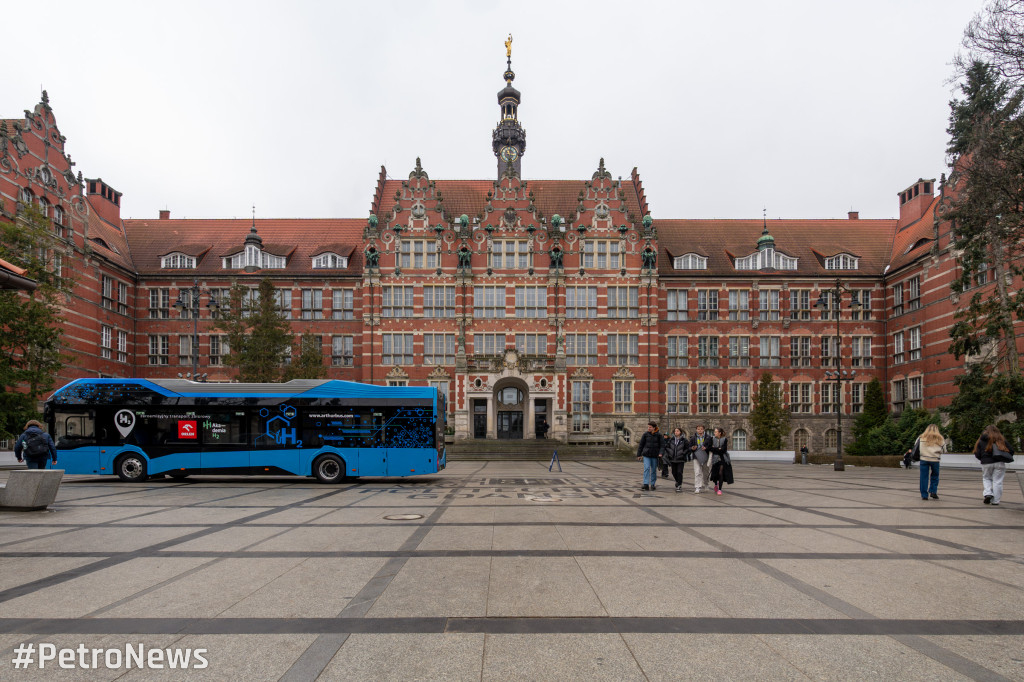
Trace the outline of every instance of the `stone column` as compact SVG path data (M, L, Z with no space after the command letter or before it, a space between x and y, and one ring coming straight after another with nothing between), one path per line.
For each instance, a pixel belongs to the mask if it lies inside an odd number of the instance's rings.
M492 394L487 397L487 439L497 439L496 416L496 410L495 397L492 390Z
M527 397L525 398L526 408L524 411L524 416L525 422L523 432L524 439L531 439L535 438L535 413L534 398L527 393Z

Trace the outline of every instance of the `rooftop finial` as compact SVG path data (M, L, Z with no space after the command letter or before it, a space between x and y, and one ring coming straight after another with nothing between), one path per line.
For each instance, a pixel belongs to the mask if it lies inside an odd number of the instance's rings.
M511 47L513 39L511 32L505 42L507 57L510 61L511 53Z
M255 219L255 205L253 205L252 208L252 221L251 230L252 232L256 232Z
M766 207L764 207L763 210L763 230L762 234L768 234L768 232L766 222Z

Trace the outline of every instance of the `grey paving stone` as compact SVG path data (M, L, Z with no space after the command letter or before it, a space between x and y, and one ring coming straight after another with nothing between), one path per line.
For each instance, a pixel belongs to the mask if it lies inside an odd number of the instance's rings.
M349 637L318 679L323 681L374 680L388 681L425 680L477 681L481 679L482 657L485 636L481 634L446 634L402 635L386 634L364 635L356 634Z
M976 663L1011 680L1024 680L1024 636L965 636L961 637L941 636L923 638L947 650Z
M577 679L582 680L644 680L645 676L633 655L620 636L613 634L576 635L572 634L554 634L550 635L488 635L484 649L483 680L527 680L536 681Z
M585 616L608 615L574 559L566 558L513 558L495 557L491 562L487 609L487 616L508 616L512 617L535 616Z
M487 615L490 557L467 557L463 558L428 558L410 559L392 581L367 614L368 617L414 617L418 616L465 617L481 617Z
M80 557L4 557L0 556L0 590L5 590L11 587L24 584L84 565L95 561L95 559Z

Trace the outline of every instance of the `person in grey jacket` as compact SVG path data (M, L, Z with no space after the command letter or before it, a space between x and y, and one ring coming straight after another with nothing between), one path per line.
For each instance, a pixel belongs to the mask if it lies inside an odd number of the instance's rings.
M709 450L711 443L711 437L705 433L704 425L697 425L695 434L689 440L694 472L695 493L700 493L708 487L710 472Z
M663 458L670 468L676 484L675 491L681 493L682 487L684 464L690 457L689 439L684 438L681 428L674 428L672 437L668 438L663 453Z

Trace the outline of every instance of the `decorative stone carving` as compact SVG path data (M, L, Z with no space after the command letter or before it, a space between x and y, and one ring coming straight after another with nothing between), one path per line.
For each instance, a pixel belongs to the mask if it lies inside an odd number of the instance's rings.
M375 269L379 267L379 252L375 247L371 246L366 249L364 253L367 267Z

